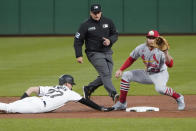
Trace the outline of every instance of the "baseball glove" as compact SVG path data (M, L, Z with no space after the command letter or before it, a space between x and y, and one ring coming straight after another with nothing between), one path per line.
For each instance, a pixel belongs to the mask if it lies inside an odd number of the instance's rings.
M170 48L169 44L165 38L161 36L159 37L157 37L154 42L156 43L154 43L156 48L158 48L162 51L165 51L169 49Z

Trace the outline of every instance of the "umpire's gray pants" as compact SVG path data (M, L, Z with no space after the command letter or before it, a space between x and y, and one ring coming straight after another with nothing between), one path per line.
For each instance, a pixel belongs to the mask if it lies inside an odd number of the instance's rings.
M115 93L116 93L116 90L113 85L112 82L111 78L112 78L113 63L112 56L112 51L110 52L86 52L87 56L88 59L97 71L99 75L95 80L87 85L93 87L95 89L102 85L104 85L104 87L112 98Z

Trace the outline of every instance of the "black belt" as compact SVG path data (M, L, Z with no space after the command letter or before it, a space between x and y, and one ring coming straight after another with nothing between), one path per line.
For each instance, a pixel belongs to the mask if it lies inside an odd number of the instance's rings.
M148 71L146 72L156 73L160 72L160 69L151 68L146 70Z
M157 71L146 71L150 74L153 74L163 72L165 70L161 70Z

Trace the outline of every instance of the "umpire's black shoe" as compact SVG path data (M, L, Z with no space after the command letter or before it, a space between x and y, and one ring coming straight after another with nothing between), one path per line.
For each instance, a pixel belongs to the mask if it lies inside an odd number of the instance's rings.
M120 97L119 94L115 94L115 97L114 95L113 100L114 104L115 104L119 101Z
M118 102L116 101L119 101L120 98L119 93L118 95L116 91L112 91L111 96L113 100L114 104Z
M90 99L90 96L92 92L90 90L88 86L83 86L83 92L84 98L89 99Z

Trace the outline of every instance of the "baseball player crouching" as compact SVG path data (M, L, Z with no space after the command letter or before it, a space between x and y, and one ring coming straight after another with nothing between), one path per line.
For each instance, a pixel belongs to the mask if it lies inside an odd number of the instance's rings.
M98 105L92 101L91 100L82 98L79 94L74 91L72 91L72 87L75 83L74 82L74 78L70 75L64 75L59 78L59 85L55 86L46 86L32 87L27 90L23 95L20 100L18 100L14 102L8 104L0 102L0 109L1 111L5 111L7 113L39 113L50 112L65 105L65 103L72 101L77 101L99 111L110 111L114 109L111 107L107 108ZM28 97L33 93L36 93L37 96Z
M170 96L174 98L177 102L178 106L178 110L184 110L185 108L184 96L174 91L173 89L166 86L169 76L167 69L167 67L172 67L173 65L173 60L171 56L169 55L168 50L169 46L166 50L161 50L160 48L156 48L154 47L159 47L155 43L155 38L156 40L161 38L159 35L158 31L152 30L150 31L149 31L146 37L147 39L146 43L140 45L135 48L130 54L130 55L124 63L116 73L115 75L118 79L122 74L122 77L120 85L120 99L113 107L117 110L122 110L126 109L127 104L126 102L126 98L128 91L130 87L130 82L136 82L144 84L154 84L155 90L159 93L161 94ZM146 67L146 69L131 70L123 73L123 71L134 63L139 57L141 57Z

